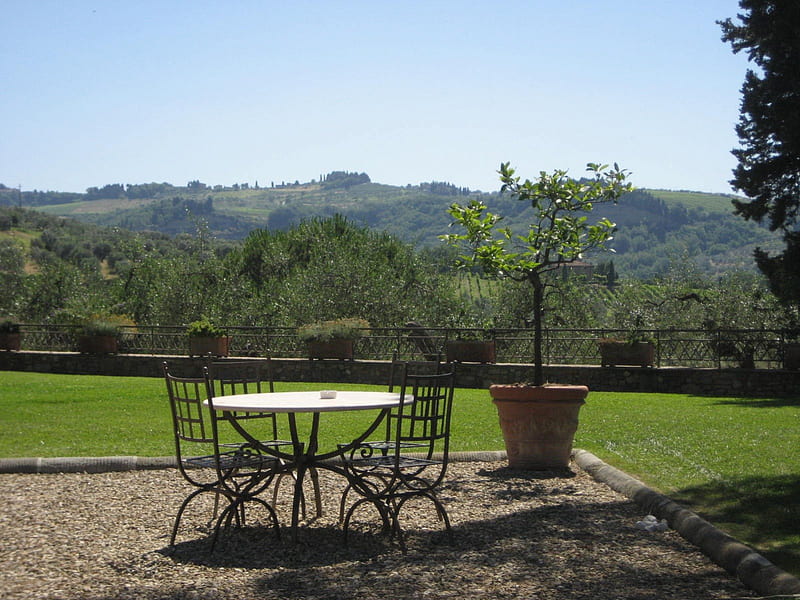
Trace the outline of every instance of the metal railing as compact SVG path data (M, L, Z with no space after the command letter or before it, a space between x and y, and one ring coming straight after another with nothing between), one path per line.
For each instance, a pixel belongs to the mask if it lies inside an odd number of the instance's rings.
M795 339L780 330L719 329L715 330L655 330L640 332L655 344L655 366L705 367L709 368L740 367L776 368L783 365L786 345ZM465 337L496 340L497 361L503 363L531 363L533 355L533 332L528 329L496 329L491 331L472 329L426 328L424 332L425 347L445 356L447 341ZM607 329L549 329L544 331L543 350L545 364L600 364L598 340L602 338L626 338L626 331ZM297 336L295 327L229 327L230 353L234 356L306 357L305 345ZM139 326L121 328L118 338L119 352L131 354L181 355L189 352L189 339L184 326ZM419 357L422 353L419 331L411 332L406 328L370 328L356 343L356 358L375 360L388 360L394 355L407 358ZM76 351L79 332L75 326L64 325L22 324L22 350L61 352Z

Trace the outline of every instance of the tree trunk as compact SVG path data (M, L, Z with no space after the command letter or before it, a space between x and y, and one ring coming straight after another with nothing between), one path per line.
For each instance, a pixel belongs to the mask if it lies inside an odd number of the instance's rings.
M542 281L538 273L531 273L529 280L533 287L533 303L534 343L534 385L540 386L544 384L543 367L542 338L542 320L543 314L544 288Z

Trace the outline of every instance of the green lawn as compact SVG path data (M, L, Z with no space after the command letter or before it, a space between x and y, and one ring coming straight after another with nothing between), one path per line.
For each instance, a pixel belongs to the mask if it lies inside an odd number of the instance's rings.
M788 400L737 398L716 398L671 394L645 394L592 392L583 410L575 444L684 504L756 549L786 570L800 575L800 398ZM173 452L165 388L162 379L58 375L0 371L0 457L108 456L113 455L166 456ZM486 390L458 389L453 419L452 449L458 451L503 449L503 444L496 414ZM357 413L323 414L321 445L330 445L358 432L365 415ZM318 388L376 389L380 387L317 383ZM308 388L308 384L276 383L277 391Z

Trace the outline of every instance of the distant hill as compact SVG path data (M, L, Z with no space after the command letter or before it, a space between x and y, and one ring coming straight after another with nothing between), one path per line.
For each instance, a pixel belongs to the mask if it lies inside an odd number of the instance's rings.
M450 219L446 212L450 203L479 199L506 217L506 224L517 230L527 226L525 205L500 194L476 192L444 182L430 182L417 185L391 186L372 182L365 173L333 172L317 181L259 187L245 185L211 187L196 180L183 187L162 183L128 185L112 184L87 190L85 194L25 191L0 186L0 205L19 206L100 225L171 234L196 232L199 221L205 222L213 235L226 240L241 240L255 228L285 229L305 219L340 214L375 229L387 231L419 247L440 246L439 236L447 232ZM732 196L697 192L641 189L625 196L616 207L601 206L600 214L619 224L614 243L616 254L593 258L604 261L613 260L618 274L646 278L664 272L671 261L689 257L706 272L716 274L735 268L754 270L752 253L753 247L780 248L780 239L768 230L732 214Z

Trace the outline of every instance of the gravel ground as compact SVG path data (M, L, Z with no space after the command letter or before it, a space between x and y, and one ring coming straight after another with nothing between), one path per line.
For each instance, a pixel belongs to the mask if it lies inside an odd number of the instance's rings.
M358 512L348 547L343 547L337 520L341 480L322 472L324 516L304 522L296 545L285 527L280 541L254 508L248 528L233 530L221 538L214 555L209 555L206 522L212 508L198 504L185 515L179 542L173 552L167 546L174 513L190 488L174 469L93 474L0 474L0 596L6 599L254 599L446 598L593 599L712 599L751 598L755 595L673 531L647 533L635 526L645 515L633 502L593 479L575 465L569 472L514 472L498 462L453 462L440 496L448 508L456 540L450 545L429 503L408 503L403 514L408 553L379 532L377 515L367 508ZM283 525L289 521L289 485L282 486L277 509Z

